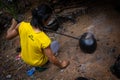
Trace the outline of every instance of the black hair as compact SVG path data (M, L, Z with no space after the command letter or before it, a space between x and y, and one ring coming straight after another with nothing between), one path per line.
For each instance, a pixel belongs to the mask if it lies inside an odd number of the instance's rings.
M40 5L36 8L32 10L32 19L30 23L31 25L37 27L42 30L43 30L44 26L43 21L46 21L52 13L52 8L47 4L42 4Z

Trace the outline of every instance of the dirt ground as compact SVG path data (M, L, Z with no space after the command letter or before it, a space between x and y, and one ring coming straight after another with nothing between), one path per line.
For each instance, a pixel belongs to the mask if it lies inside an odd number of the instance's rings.
M16 49L19 45L19 36L14 39L9 41L5 39L5 32L1 35L0 42L0 80L73 80L77 77L86 77L92 79L93 78L97 80L119 80L113 75L112 74L110 70L110 66L113 64L116 59L116 58L120 53L120 37L119 39L120 31L120 13L115 10L115 6L114 6L110 4L98 4L99 2L89 6L86 12L75 19L78 21L74 24L70 23L72 22L67 22L63 24L63 28L59 29L59 32L61 32L65 34L68 34L75 37L79 37L84 33L89 31L93 32L95 37L97 40L97 47L96 51L92 54L89 54L85 53L80 49L78 40L74 39L68 37L53 33L48 33L52 40L56 40L59 41L60 45L59 55L57 57L61 60L68 60L70 61L70 65L65 69L60 69L52 64L50 62L49 67L48 69L42 72L36 72L31 76L27 76L27 70L31 68L31 66L27 65L21 60L16 60L16 56L19 54L16 51Z

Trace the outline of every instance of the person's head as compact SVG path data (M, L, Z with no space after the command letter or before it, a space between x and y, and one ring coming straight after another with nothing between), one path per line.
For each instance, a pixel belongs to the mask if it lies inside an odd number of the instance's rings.
M50 6L46 4L42 4L40 5L36 8L32 10L32 19L30 23L31 23L31 25L42 30L44 26L44 24L48 19L51 15L52 14L52 10Z

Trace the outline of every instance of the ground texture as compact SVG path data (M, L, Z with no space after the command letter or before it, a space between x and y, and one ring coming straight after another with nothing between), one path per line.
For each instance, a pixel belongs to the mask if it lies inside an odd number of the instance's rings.
M65 69L60 69L52 64L50 62L49 67L46 71L40 72L36 71L32 76L27 76L26 71L32 67L28 65L27 65L21 60L17 60L16 57L18 54L15 49L19 46L19 36L14 39L9 41L5 40L5 36L6 32L5 32L1 35L0 42L0 80L48 80L73 80L77 77L81 77L79 76L86 77L91 79L93 78L97 80L119 80L113 75L112 74L110 70L110 66L113 64L116 59L116 58L120 53L120 37L119 39L120 31L120 13L115 10L115 6L110 4L102 4L94 3L96 4L89 5L87 11L86 11L80 15L76 19L76 23L74 24L68 21L61 26L64 26L57 31L61 32L65 34L68 34L75 37L79 37L84 33L90 31L92 32L97 40L97 48L95 52L91 54L84 53L80 48L79 45L79 40L73 39L68 37L53 33L48 33L52 40L57 40L60 44L60 49L58 53L59 53L57 57L61 60L68 60L70 61L70 65ZM31 17L28 17L28 21L29 19Z

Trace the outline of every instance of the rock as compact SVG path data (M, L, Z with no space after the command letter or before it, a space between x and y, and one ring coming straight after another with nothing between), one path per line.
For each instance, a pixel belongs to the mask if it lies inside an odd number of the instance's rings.
M12 75L10 74L6 76L7 79L11 79Z

